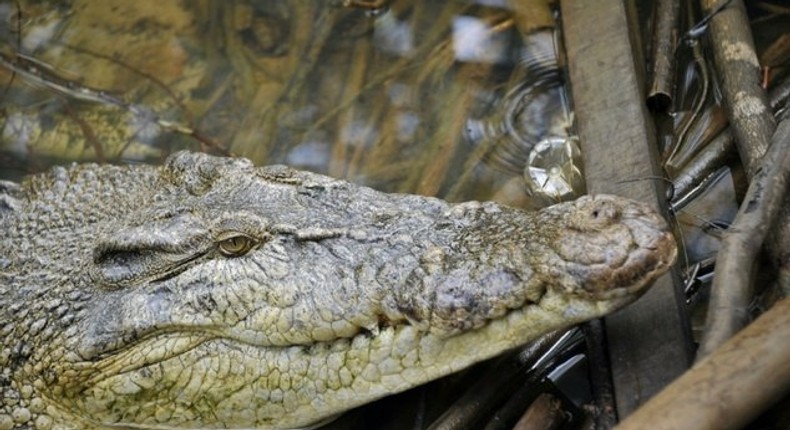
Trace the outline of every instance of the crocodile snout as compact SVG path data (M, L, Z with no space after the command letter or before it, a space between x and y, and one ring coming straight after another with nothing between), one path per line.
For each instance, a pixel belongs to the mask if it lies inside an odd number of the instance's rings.
M600 195L593 197L585 197L573 203L575 212L568 216L567 231L558 235L552 246L557 256L549 258L553 273L564 280L558 284L565 286L566 292L586 295L594 299L603 300L638 292L663 273L674 263L677 253L676 243L668 225L664 219L645 204L613 196Z

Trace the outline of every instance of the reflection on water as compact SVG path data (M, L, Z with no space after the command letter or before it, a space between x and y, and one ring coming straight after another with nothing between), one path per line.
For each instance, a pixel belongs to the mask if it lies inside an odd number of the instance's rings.
M181 2L75 0L71 2L0 2L0 80L3 84L0 117L0 166L4 177L16 176L69 160L130 161L156 162L175 150L186 149L247 156L258 164L283 163L367 184L383 190L445 196L455 200L497 198L531 207L522 178L532 150L540 140L570 138L571 118L558 64L558 45L548 4L527 10L504 1L445 1L337 2L312 0L240 2L203 1ZM516 192L497 192L515 180Z

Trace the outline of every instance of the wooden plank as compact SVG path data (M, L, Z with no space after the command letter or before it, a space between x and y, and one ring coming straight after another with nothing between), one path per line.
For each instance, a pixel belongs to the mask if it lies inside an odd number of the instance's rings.
M653 125L644 103L643 67L638 45L629 38L629 20L623 0L561 0L561 12L575 113L583 155L588 190L590 194L605 193L616 194L645 202L666 213L664 183L649 179L661 175ZM692 359L689 325L683 310L683 298L677 272L661 277L646 295L633 305L605 320L606 332L618 417L623 418L687 369Z

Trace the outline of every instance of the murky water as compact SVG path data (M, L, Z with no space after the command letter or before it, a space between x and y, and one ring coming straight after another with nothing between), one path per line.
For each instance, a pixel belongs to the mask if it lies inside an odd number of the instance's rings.
M0 2L1 43L0 166L2 177L15 177L66 161L157 162L175 150L187 149L246 156L258 164L282 163L370 185L382 190L437 195L455 200L492 198L527 207L551 203L552 199L530 199L524 172L534 146L545 139L567 139L571 134L571 118L558 61L559 44L550 7L538 2L528 10L505 1L423 1L355 2L306 0L286 1L201 1L189 2L76 0L72 2ZM561 169L548 166L537 187L550 186L558 197L563 189Z

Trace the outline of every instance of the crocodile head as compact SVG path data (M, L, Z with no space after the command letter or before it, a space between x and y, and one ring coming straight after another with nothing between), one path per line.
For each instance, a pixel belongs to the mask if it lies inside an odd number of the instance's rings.
M255 168L248 161L179 152L161 167L80 165L28 179L9 196L0 219L7 234L0 242L0 365L0 418L18 427L131 428L291 428L309 426L349 408L434 379L527 342L544 333L604 315L636 299L675 259L676 247L664 220L640 203L611 196L586 197L532 214L492 203L449 204L435 198L381 193L343 181L279 166Z

